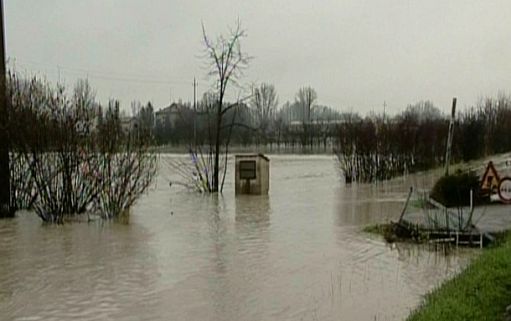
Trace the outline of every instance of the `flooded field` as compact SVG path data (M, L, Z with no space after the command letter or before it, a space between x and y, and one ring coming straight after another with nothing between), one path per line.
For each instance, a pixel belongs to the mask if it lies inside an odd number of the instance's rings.
M234 176L230 172L223 196L197 195L176 184L169 188L168 181L179 178L162 167L156 186L134 207L129 224L97 222L67 224L63 226L46 226L32 213L20 214L16 219L0 221L0 320L312 320L403 320L421 300L421 296L465 266L476 251L460 250L447 255L420 247L401 244L390 246L378 237L360 232L362 226L398 218L410 184L423 187L432 185L432 177L419 175L397 179L383 185L344 186L339 177L334 156L273 156L271 160L271 177L270 196L234 197L233 186Z

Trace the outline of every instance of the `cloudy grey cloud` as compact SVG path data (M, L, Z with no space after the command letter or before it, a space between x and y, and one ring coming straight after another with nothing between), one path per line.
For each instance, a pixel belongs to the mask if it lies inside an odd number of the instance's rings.
M239 18L249 34L242 45L254 58L242 81L246 84L264 81L274 83L279 93L280 101L292 100L299 87L311 84L317 91L320 103L342 110L351 109L365 111L381 109L385 100L391 111L401 110L409 103L429 98L446 111L453 96L457 96L461 106L474 104L480 96L494 95L499 91L508 91L511 83L511 23L511 1L489 1L338 0L306 1L302 0L246 1L222 0L217 1L153 0L92 0L82 1L60 0L6 0L5 5L7 55L19 71L46 75L52 81L60 80L71 86L78 78L88 77L102 100L112 97L120 98L127 109L131 100L152 101L160 108L171 99L192 100L192 82L195 75L199 81L199 91L208 90L209 84L201 57L201 21L210 35L222 33Z

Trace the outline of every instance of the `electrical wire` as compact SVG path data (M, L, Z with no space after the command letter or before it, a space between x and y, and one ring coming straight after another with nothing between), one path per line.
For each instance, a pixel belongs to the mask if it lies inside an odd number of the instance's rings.
M45 73L62 73L77 76L84 76L84 78L88 78L124 82L142 83L151 84L184 84L189 85L191 81L179 80L174 80L158 78L148 77L145 75L129 73L124 73L101 71L91 69L74 67L60 66L62 65L50 66L48 64L23 60L20 62L15 57L11 63L14 69L19 66L23 67L26 72L33 71L33 67L42 67Z

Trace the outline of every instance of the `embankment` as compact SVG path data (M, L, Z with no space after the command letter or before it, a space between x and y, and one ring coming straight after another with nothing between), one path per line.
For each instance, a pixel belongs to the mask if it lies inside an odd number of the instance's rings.
M509 231L497 244L486 250L478 257L461 273L434 290L425 297L424 303L409 316L408 321L435 321L439 320L460 321L470 320L474 321L483 320L487 321L496 320L500 321L506 320L505 313L506 307L511 304L511 235Z

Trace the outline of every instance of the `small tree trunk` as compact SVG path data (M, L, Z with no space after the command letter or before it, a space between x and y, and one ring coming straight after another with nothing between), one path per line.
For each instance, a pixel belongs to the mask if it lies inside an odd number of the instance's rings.
M10 179L9 156L9 140L7 131L8 123L8 115L6 95L5 60L4 26L3 9L3 1L0 1L0 50L0 217L12 217L14 213L10 209Z
M219 104L217 108L217 121L216 134L215 147L214 164L213 181L212 192L219 192L219 159L221 142L220 141L221 136L222 114L223 95L221 95L219 100Z

